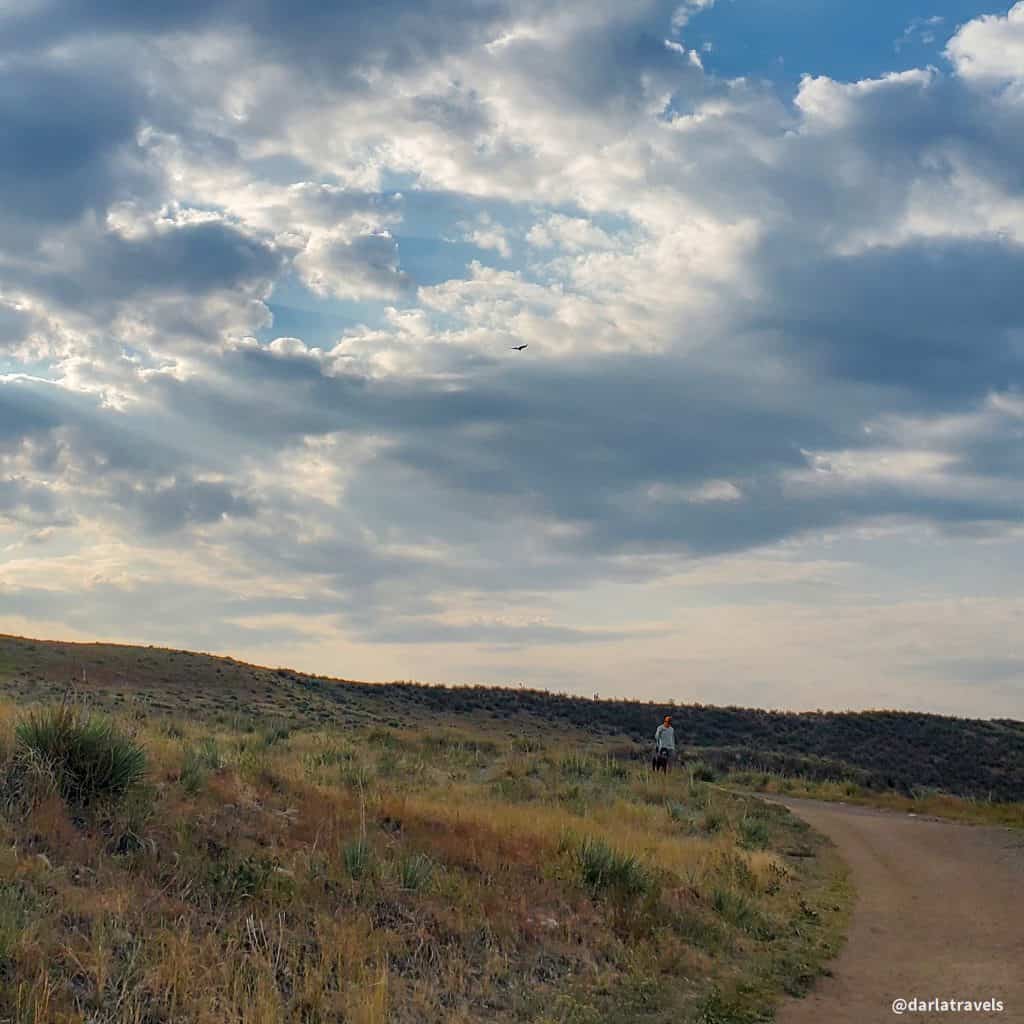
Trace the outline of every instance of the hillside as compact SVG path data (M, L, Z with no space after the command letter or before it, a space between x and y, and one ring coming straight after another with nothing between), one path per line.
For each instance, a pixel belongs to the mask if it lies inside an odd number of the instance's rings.
M655 775L646 764L619 761L584 742L570 751L524 727L512 738L482 735L481 729L303 726L252 717L223 725L192 714L154 713L132 700L122 712L99 716L73 701L25 707L0 699L0 1021L46 1024L635 1024L753 1024L767 1020L782 994L804 995L838 950L852 896L835 850L784 810L678 773Z
M300 725L402 725L417 730L458 718L499 732L527 728L552 733L574 727L626 755L644 756L656 723L669 710L684 744L716 767L780 771L820 780L851 779L872 789L907 792L925 786L960 795L1005 800L1024 798L1024 723L1007 719L990 721L895 711L785 713L741 708L577 698L534 689L436 686L406 682L370 683L314 676L285 669L253 666L228 658L159 648L104 644L73 644L0 636L0 691L20 701L61 695L72 684L104 706L121 707L139 701L152 710L173 713L187 708L191 715L227 721L233 716L276 716Z

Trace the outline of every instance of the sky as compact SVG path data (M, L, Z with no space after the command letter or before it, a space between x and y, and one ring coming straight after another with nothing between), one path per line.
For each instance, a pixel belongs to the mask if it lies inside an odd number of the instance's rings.
M533 686L577 694L797 709L907 708L971 716L1024 718L1024 5L963 0L851 4L834 0L387 0L0 2L0 632L178 646L348 678Z

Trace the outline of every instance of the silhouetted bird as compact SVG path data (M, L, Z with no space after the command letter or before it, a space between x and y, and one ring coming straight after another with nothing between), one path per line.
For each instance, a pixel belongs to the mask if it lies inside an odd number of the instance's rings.
M521 351L527 348L529 346L526 344L522 344L522 345L510 347L510 350Z

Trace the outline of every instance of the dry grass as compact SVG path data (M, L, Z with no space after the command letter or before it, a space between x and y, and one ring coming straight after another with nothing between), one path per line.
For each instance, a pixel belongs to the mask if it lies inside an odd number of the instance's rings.
M739 772L730 776L726 781L734 787L761 792L855 804L963 822L967 824L992 825L1024 829L1024 802L1005 802L957 796L923 788L910 795L869 790L852 782L821 782L770 773Z
M454 723L439 729L291 728L276 720L247 719L240 726L131 710L116 723L147 751L148 776L143 785L100 807L70 807L56 792L42 793L30 807L8 808L0 823L0 1022L204 1024L507 1022L595 1024L599 1021L705 1021L725 1005L736 1021L751 1020L834 951L847 897L829 850L807 839L819 856L790 861L783 853L801 827L782 812L710 790L680 774L654 779L643 765L621 766L596 752L569 759L545 751L542 739L489 733ZM16 756L14 726L22 712L0 703L0 745L7 760ZM743 848L744 825L755 814L764 825L765 849ZM719 824L710 832L701 823L709 813Z

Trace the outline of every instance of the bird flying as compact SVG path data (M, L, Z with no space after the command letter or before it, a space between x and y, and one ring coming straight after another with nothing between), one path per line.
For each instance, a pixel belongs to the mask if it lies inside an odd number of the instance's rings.
M527 348L529 346L526 344L522 344L522 345L510 347L510 350L521 351Z

